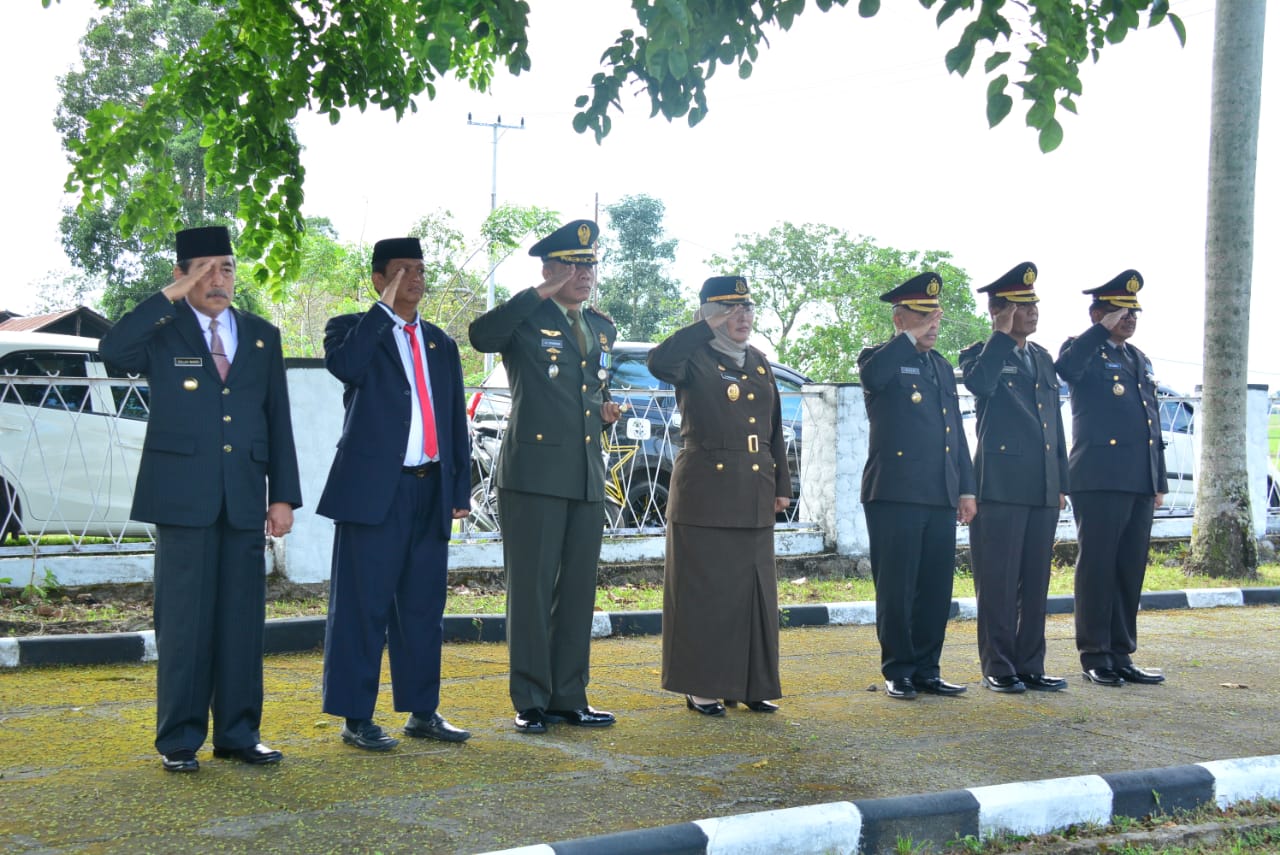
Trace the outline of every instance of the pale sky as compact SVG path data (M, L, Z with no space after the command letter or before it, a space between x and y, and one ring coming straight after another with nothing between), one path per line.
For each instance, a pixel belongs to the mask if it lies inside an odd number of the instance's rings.
M587 216L627 195L646 193L665 202L667 234L681 243L673 274L691 294L712 271L704 262L713 254L730 255L737 234L763 233L783 221L827 224L899 249L947 250L979 287L1025 259L1038 264L1042 314L1037 340L1055 352L1063 339L1086 328L1088 299L1080 294L1132 266L1145 275L1137 343L1153 358L1159 379L1187 393L1200 381L1213 1L1172 0L1188 29L1188 45L1180 49L1171 27L1137 31L1085 69L1079 116L1060 113L1066 140L1054 154L1040 155L1020 102L996 130L987 129L981 54L967 80L946 74L942 59L960 32L956 20L937 30L932 13L911 2L886 3L876 18L861 20L852 7L822 14L811 4L789 33L776 33L746 82L722 66L710 82L710 114L697 128L650 117L647 98L629 98L604 144L574 133L569 122L601 55L621 28L634 25L627 0L594 0L589 21L580 3L532 0L530 42L533 70L517 78L499 72L491 95L479 95L451 81L397 126L390 115L347 113L337 127L312 116L298 122L307 172L305 214L332 218L344 242L403 235L424 213L447 208L463 230L473 235L491 206L492 132L466 121L526 122L524 131L504 131L498 146L498 202L553 207L567 219ZM31 284L68 265L57 240L67 165L51 123L58 98L54 78L79 60L75 44L94 8L87 0L66 0L45 11L38 0L10 0L0 41L0 70L10 82L3 233L13 251L0 292L0 309L31 310ZM1280 350L1273 342L1280 295L1266 286L1280 259L1274 236L1280 226L1276 146L1277 37L1268 38L1258 163L1250 381L1280 388ZM512 290L536 282L538 263L522 255L499 268L498 281Z

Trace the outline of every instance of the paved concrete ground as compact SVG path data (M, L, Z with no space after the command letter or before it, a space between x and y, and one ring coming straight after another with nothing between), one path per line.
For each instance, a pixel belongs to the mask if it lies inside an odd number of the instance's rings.
M0 674L0 849L13 852L477 852L734 814L833 801L898 796L1029 780L1155 768L1237 757L1280 754L1280 608L1259 607L1146 612L1140 617L1140 664L1164 668L1170 680L1164 686L1109 689L1083 684L1075 664L1071 616L1052 616L1048 625L1049 671L1070 676L1068 692L1003 697L980 688L973 621L952 622L943 661L944 676L971 686L964 698L891 702L881 692L874 627L787 628L782 634L783 711L773 716L732 710L725 719L705 719L658 688L660 640L653 636L604 639L593 643L592 703L620 714L616 728L589 731L560 725L543 737L514 733L506 690L506 650L501 644L450 644L444 652L443 714L476 735L462 746L407 739L389 756L360 752L340 744L338 721L319 713L320 657L315 653L268 657L264 739L287 754L278 768L250 768L212 759L206 746L198 775L165 775L152 751L154 668L146 665L22 669ZM379 723L400 727L404 715L391 712L385 673Z

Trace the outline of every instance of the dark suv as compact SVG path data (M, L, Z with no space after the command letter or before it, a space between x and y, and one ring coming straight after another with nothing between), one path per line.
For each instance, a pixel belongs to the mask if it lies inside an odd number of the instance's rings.
M672 386L655 378L648 370L647 357L653 343L616 342L611 355L610 384L614 400L624 407L623 416L610 432L607 445L606 490L614 527L638 529L664 527L667 498L675 457L681 445L680 420ZM510 399L504 367L499 363L473 396L469 407L478 453L477 476L485 478L485 463L492 455L494 440L505 426ZM792 479L793 504L780 521L795 520L798 503L802 403L798 393L783 396L781 410ZM780 392L799 393L808 378L785 366L771 363Z

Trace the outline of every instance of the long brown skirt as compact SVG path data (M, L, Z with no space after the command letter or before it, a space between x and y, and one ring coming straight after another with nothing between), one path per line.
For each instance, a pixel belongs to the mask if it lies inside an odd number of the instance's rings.
M773 528L712 528L669 523L667 529L664 591L662 687L668 691L749 702L781 698L779 671L779 626Z

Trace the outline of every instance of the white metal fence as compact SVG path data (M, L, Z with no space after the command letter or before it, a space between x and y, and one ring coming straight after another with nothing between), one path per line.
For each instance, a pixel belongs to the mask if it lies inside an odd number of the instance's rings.
M146 382L106 376L68 376L47 366L30 370L0 376L0 558L63 553L113 553L151 550L153 542L150 527L127 519L149 411ZM623 419L610 429L604 451L606 456L608 524L612 534L660 533L665 525L665 511L672 467L680 447L679 414L670 391L619 389L613 396L627 407ZM483 540L501 536L491 478L506 421L506 389L485 388L472 398L473 514L460 533L464 539ZM1193 511L1198 460L1195 441L1197 398L1161 398L1161 418L1171 488L1162 514L1185 517ZM783 392L782 411L793 485L793 505L778 525L796 529L797 509L804 501L800 464L803 439L802 398L810 393ZM1268 513L1280 517L1280 401L1272 401L1269 420ZM971 446L973 441L971 414L966 420ZM1070 425L1068 403L1063 412Z

